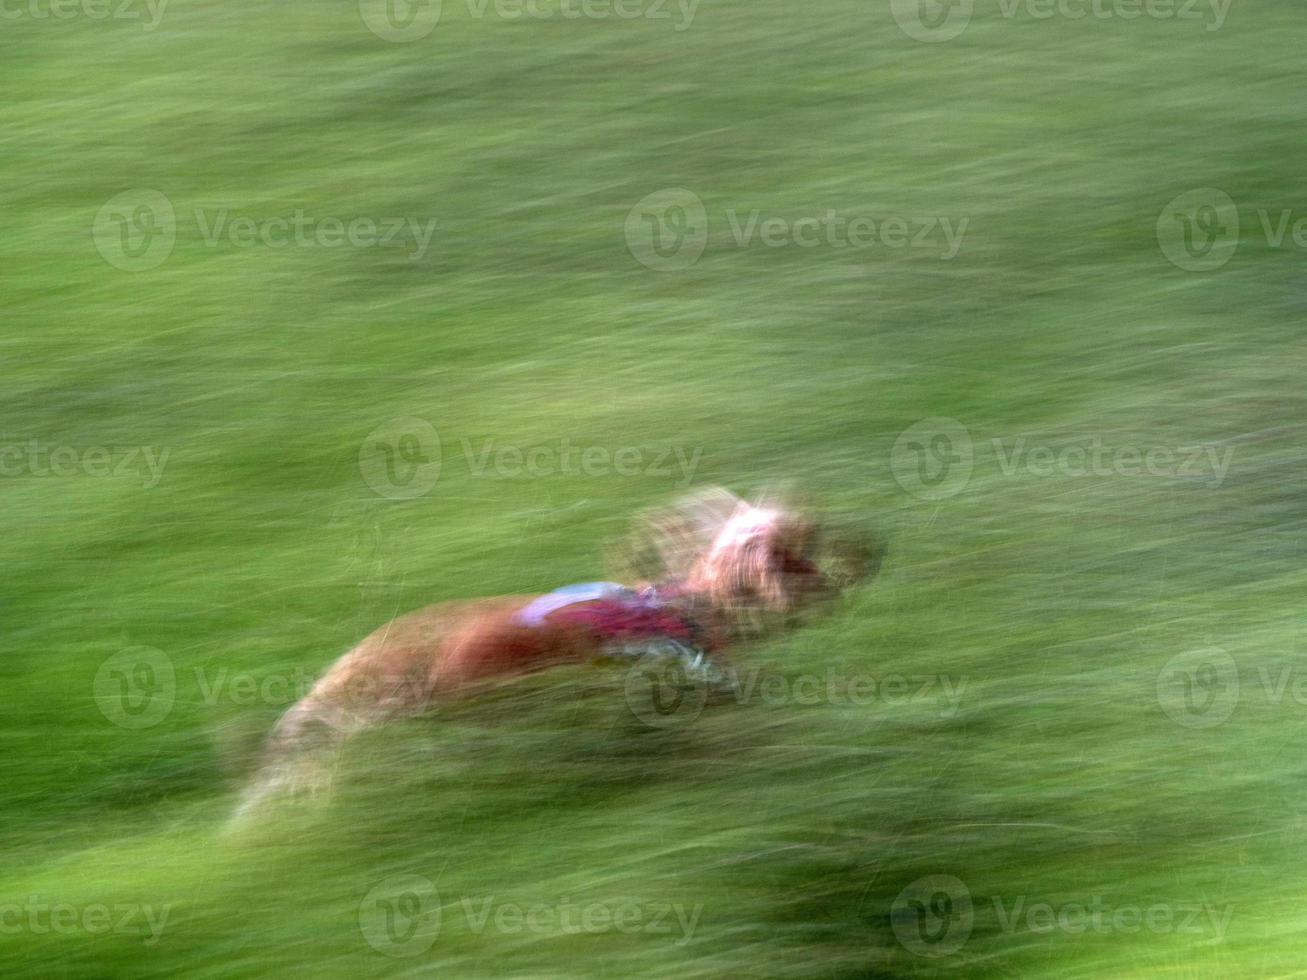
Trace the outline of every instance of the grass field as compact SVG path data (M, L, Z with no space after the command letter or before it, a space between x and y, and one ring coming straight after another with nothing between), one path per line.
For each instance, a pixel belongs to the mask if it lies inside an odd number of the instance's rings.
M0 398L5 633L0 958L6 975L58 977L1235 977L1303 975L1307 756L1304 371L1302 9L1261 0L1189 7L978 2L939 10L860 0L706 0L698 5L540 3L527 10L454 0L391 22L374 3L175 0L159 10L22 0L0 18L0 257L7 384ZM745 490L784 480L888 546L880 575L823 616L747 652L748 689L691 717L642 721L617 666L556 671L354 742L334 795L234 835L221 832L260 740L303 683L394 613L448 598L541 590L602 575L604 549L634 511L706 482Z

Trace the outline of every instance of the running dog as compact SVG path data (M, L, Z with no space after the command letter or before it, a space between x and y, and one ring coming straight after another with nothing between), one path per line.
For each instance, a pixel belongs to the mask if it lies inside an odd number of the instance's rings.
M818 528L813 520L775 500L747 501L716 487L696 493L667 508L645 514L619 552L621 563L641 584L629 587L606 581L566 587L545 595L504 597L442 603L399 617L384 625L339 659L304 697L283 715L269 739L262 767L246 793L240 813L247 813L264 798L285 793L317 792L328 784L330 767L322 763L349 735L392 718L418 714L440 699L471 693L479 682L595 658L668 654L682 658L690 669L702 668L743 640L818 598L838 591L835 581L817 567Z

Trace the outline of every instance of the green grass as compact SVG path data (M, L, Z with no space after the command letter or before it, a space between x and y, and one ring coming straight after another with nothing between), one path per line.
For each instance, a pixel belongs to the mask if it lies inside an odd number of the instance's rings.
M1302 973L1307 699L1294 685L1304 669L1303 249L1267 243L1256 213L1303 215L1300 11L1263 0L1234 5L1219 31L1193 20L1008 16L985 0L960 38L928 45L900 32L885 2L705 0L686 31L670 20L479 18L451 0L431 36L405 45L378 40L352 3L174 0L153 32L133 20L19 18L0 22L0 282L5 300L0 445L170 452L154 487L139 462L107 475L20 472L0 478L5 628L0 956L10 976L903 977L1291 976ZM741 655L769 677L931 677L965 685L955 712L941 692L807 705L776 697L712 704L692 723L650 730L627 710L619 667L558 671L355 742L333 798L232 836L220 833L259 740L288 701L286 693L394 613L447 598L544 589L601 574L603 549L633 511L678 493L683 471L650 464L676 449L697 460L692 479L746 489L785 479L889 545L881 575L821 618ZM968 219L962 250L946 262L931 248L737 247L726 214ZM193 214L290 217L438 219L430 249L207 244ZM1216 447L1233 452L1226 477L1004 473L1003 453L1026 447ZM633 259L622 230L635 202L665 187L690 189L706 205L710 234L700 261L683 271L653 272ZM1186 273L1163 257L1154 226L1173 197L1209 185L1238 203L1241 246L1219 270ZM176 248L157 269L122 272L98 253L92 223L104 202L134 188L165 193L178 214ZM444 467L429 494L395 501L371 492L357 460L366 436L389 420L413 416L439 430ZM933 416L959 419L975 442L974 474L959 493L934 502L903 492L890 462L900 432ZM128 730L109 721L95 676L106 658L133 646L159 649L176 670L176 701L158 725ZM422 875L440 891L441 930L425 952L392 958L368 943L366 895L391 875ZM899 895L929 874L959 878L975 903L970 937L945 957L917 956ZM1173 656L1222 649L1243 685L1228 720L1204 729L1172 722ZM636 473L477 474L465 456L492 446L639 449ZM1107 908L1228 911L1228 927L1045 930L1023 910L1099 903ZM28 902L70 906L83 924L55 929L11 909ZM564 927L569 904L637 917L587 932ZM694 929L641 932L661 903L698 913ZM82 915L97 907L136 909L128 930L86 928ZM511 906L547 906L539 928L514 929ZM145 908L168 916L154 942L136 931ZM277 685L247 697L228 682Z

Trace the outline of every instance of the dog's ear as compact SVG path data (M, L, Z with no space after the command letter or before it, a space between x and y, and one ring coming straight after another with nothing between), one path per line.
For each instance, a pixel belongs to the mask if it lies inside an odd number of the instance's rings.
M834 590L841 592L874 579L879 571L887 550L886 542L866 529L839 522L823 525L815 534L810 556L821 570Z
M685 578L698 561L711 547L724 527L744 502L736 495L720 487L704 487L665 506L650 509L638 514L627 535L609 548L607 565L618 581L668 582Z

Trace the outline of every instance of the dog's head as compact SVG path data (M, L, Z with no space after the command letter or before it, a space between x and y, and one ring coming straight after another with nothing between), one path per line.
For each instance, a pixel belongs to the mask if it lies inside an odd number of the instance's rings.
M691 566L685 580L686 591L707 597L712 604L727 610L785 613L831 591L830 585L811 555L817 532L812 520L777 503L750 503L740 500L731 515L725 520L710 545Z
M680 590L725 611L748 613L785 612L802 605L809 599L832 591L830 583L819 569L817 559L818 529L814 521L795 507L772 495L750 502L720 488L704 488L664 508L645 513L617 556L615 567L620 575Z
M839 528L820 522L784 497L773 493L749 502L721 488L708 486L667 506L642 514L631 533L611 556L610 568L617 579L642 582L682 593L728 614L745 629L761 625L759 615L798 610L814 600L830 597L876 573L880 550L851 527Z

